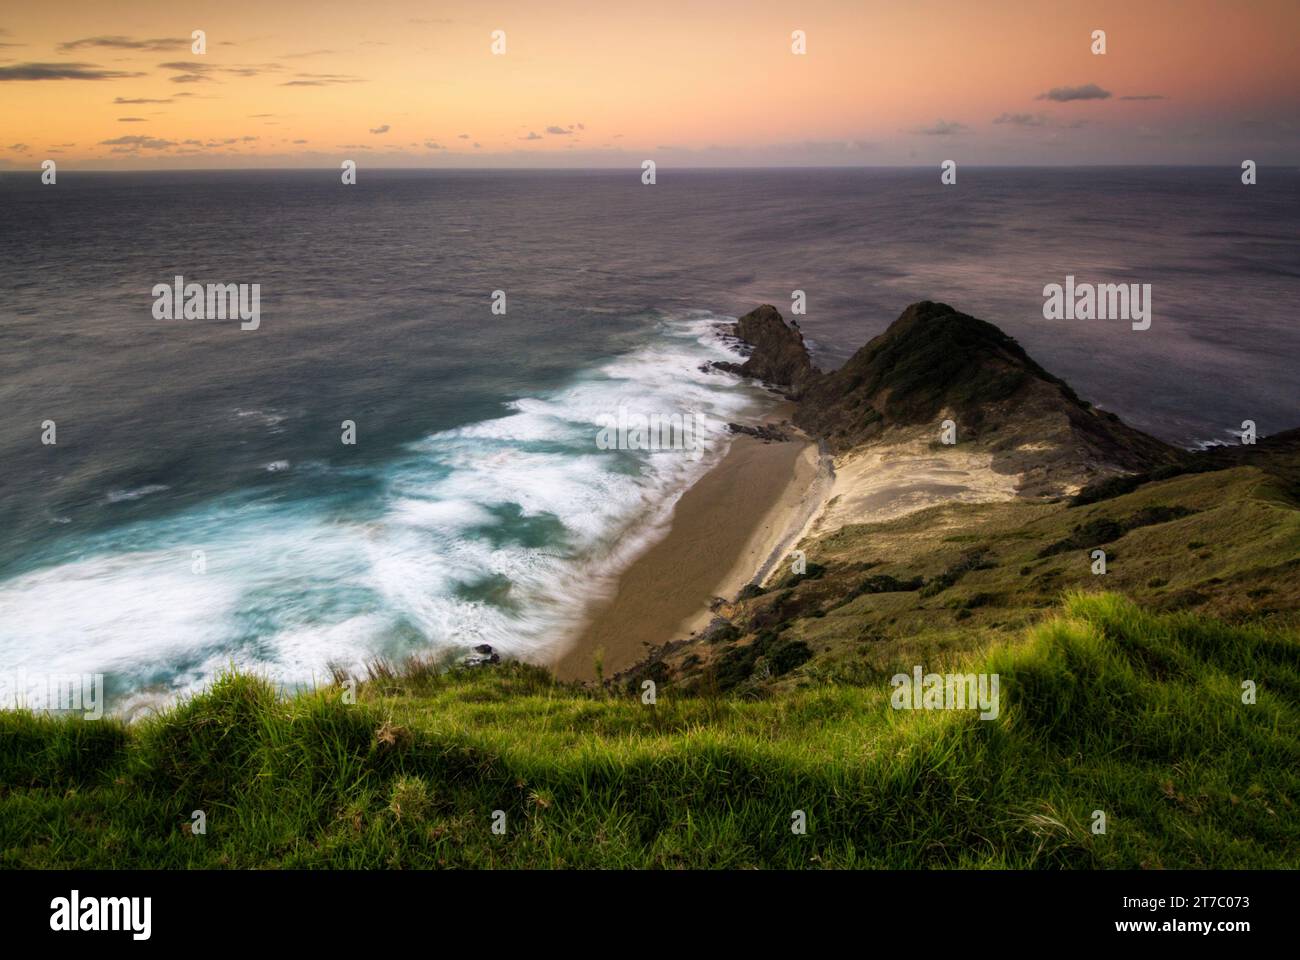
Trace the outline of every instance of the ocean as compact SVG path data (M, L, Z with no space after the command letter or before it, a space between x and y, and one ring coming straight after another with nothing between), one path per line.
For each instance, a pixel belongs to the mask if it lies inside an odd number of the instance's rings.
M342 186L337 171L59 173L57 186L41 186L38 173L0 175L0 670L104 675L110 695L130 705L195 689L233 663L293 685L327 677L329 664L356 668L372 657L466 650L479 643L538 660L580 625L584 610L668 518L675 498L725 450L725 422L761 412L763 392L702 365L737 355L716 333L717 322L771 301L788 317L793 290L806 292L807 314L797 318L819 365L832 369L917 299L941 300L1000 326L1081 395L1162 439L1185 446L1228 441L1246 418L1264 435L1299 425L1300 172L1266 168L1249 188L1233 169L1131 168L961 169L958 186L940 186L937 169L671 171L643 186L639 172L361 171L356 186ZM1135 332L1126 320L1044 320L1043 285L1079 282L1152 284L1152 328ZM155 320L153 286L186 282L260 284L260 326L242 331L238 320ZM605 449L595 443L598 422L622 409L699 415L705 427L699 452ZM343 421L355 423L356 444L342 444ZM492 311L496 290L505 292L505 314Z

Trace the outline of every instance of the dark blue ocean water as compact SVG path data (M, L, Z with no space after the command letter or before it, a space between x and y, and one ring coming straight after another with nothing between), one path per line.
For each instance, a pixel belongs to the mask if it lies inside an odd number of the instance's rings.
M1247 418L1264 434L1299 425L1300 174L1265 168L1256 187L1242 186L1234 169L963 169L954 188L930 170L661 171L656 186L642 186L638 172L363 172L356 186L343 187L336 171L90 174L63 171L52 188L32 174L0 176L0 667L107 673L118 689L185 689L233 660L297 681L373 654L487 642L526 655L543 653L565 635L725 440L715 433L703 459L596 450L593 419L630 403L655 412L698 411L717 427L760 403L756 390L697 367L728 352L712 334L715 320L806 291L804 330L822 367L834 367L915 299L938 299L1001 326L1080 394L1179 445L1226 439ZM1070 274L1081 281L1152 283L1153 327L1138 333L1125 321L1044 321L1041 288ZM180 274L188 281L261 284L261 328L242 332L236 320L154 320L151 288ZM357 423L358 444L340 444L341 421ZM57 423L57 445L40 443L44 420ZM496 289L507 294L506 316L490 312Z

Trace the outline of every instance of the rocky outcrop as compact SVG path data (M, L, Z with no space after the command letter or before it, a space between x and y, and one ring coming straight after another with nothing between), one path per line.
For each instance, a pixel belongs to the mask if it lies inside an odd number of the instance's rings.
M821 375L813 365L801 334L795 327L786 324L780 313L772 305L763 305L740 318L732 330L733 335L745 343L752 352L743 364L719 362L714 366L741 375L755 378L780 390L792 398L798 398L810 382Z
M767 423L751 426L730 422L726 425L731 433L747 435L766 443L777 442L787 442L790 438L776 426Z
M760 307L736 323L736 334L754 347L750 358L735 371L785 385L800 400L792 419L797 426L825 441L832 452L840 455L886 435L932 435L938 443L942 420L954 421L956 441L992 453L994 470L1021 476L1019 491L1026 496L1053 496L1074 491L1103 477L1183 464L1188 455L1120 422L1119 418L1080 399L1070 386L1035 363L1015 340L990 323L961 313L947 304L925 301L910 305L886 331L863 346L838 370L824 375L812 367L799 332L787 326L773 306Z

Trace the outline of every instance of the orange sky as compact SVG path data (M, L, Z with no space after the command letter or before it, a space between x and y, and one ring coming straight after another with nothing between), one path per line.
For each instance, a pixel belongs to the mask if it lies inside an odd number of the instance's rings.
M933 163L946 157L975 163L1226 162L1295 163L1300 154L1300 1L1288 0L1127 0L1123 2L894 0L890 2L693 0L473 2L237 0L183 4L166 0L67 0L10 6L0 17L0 167L36 169L47 157L73 168L114 168L337 165L339 157L382 166L611 166L652 158L681 165ZM1089 52L1094 28L1107 31L1107 55ZM207 54L190 52L192 30L207 31ZM807 34L807 55L791 54L791 31ZM492 55L490 33L505 30L506 54Z

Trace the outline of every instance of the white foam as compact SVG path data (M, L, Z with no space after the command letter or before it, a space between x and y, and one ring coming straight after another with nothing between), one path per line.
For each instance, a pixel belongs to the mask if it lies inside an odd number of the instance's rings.
M489 643L505 654L541 660L581 624L588 604L609 592L625 565L662 533L676 499L723 454L729 441L724 423L756 408L762 395L733 376L700 370L706 360L739 359L733 348L716 336L716 317L699 314L664 323L652 343L594 367L552 395L517 399L503 417L431 435L377 469L380 495L354 516L324 503L233 498L96 535L73 545L69 561L0 582L0 663L50 672L108 672L127 690L192 690L232 663L293 685L324 677L331 662L357 668L373 656ZM616 414L620 405L641 413L698 414L705 426L701 456L681 451L638 452L600 450L595 442L600 418ZM505 605L479 600L481 586L509 582ZM192 572L193 550L204 551L205 573ZM267 470L287 469L287 461L274 461Z

